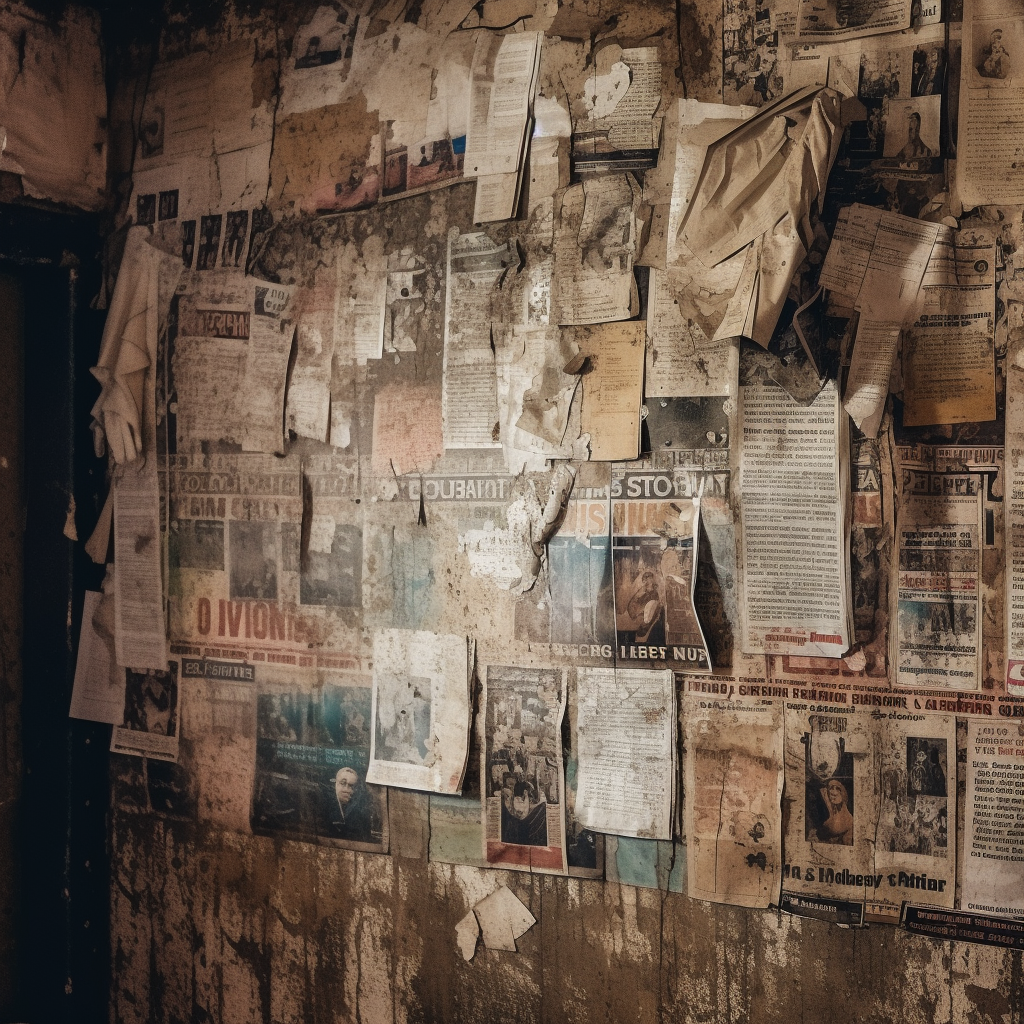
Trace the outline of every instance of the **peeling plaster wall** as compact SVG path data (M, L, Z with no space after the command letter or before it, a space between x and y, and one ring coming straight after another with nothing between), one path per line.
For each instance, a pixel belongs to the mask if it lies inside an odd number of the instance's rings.
M254 748L255 702L236 710L229 728L211 710L216 695L210 682L188 679L184 692L180 765L173 767L120 757L113 758L111 834L112 1020L120 1024L331 1022L614 1022L637 1021L734 1022L1016 1022L1024 1015L1021 954L921 938L884 926L856 932L779 914L698 903L682 895L621 884L529 875L428 862L428 797L392 791L390 799L391 856L377 856L251 835L248 824ZM377 381L436 379L441 356L444 245L449 225L472 229L472 185L463 185L343 218L293 218L274 229L259 264L261 276L308 284L322 252L373 233L386 235L389 252L413 243L429 267L416 352ZM659 37L681 60L678 92L702 100L721 100L722 11L715 4L580 3L558 11L578 32L615 34L626 44ZM423 535L432 554L436 601L415 626L478 637L482 660L499 659L513 628L513 599L472 578L457 550L458 511L429 505ZM219 24L209 11L172 9L162 48L174 55L251 33L272 80L299 17L291 4L271 22L265 12ZM538 919L513 954L480 949L471 963L462 961L454 927L474 903L501 884L507 884ZM401 625L397 596L378 599L396 577L394 552L366 559L364 613L378 625ZM414 503L380 503L372 513L380 525L412 531L418 514ZM358 449L368 455L373 405L357 407L353 428ZM421 6L390 5L380 12L381 25L421 16ZM504 240L508 230L498 224L490 234Z

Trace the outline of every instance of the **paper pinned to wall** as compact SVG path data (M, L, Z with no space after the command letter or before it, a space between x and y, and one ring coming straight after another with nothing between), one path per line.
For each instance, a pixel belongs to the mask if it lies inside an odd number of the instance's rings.
M598 831L649 839L672 839L677 795L675 680L672 670L577 668L577 711L578 759L575 812L583 826Z
M487 949L517 952L516 941L537 922L529 910L507 886L502 886L475 905L473 911L479 923L484 943Z
M590 459L623 461L636 458L639 452L646 323L642 320L629 322L600 324L576 329L575 339L585 360L582 379L583 401L581 431L590 436Z
M124 720L125 690L125 673L118 667L114 649L115 621L113 595L86 590L76 668L69 717L120 725Z
M471 667L468 662L467 638L426 632L391 629L378 631L374 637L374 656L371 758L367 779L371 783L452 795L460 793L469 751Z
M133 466L118 472L114 478L115 633L116 663L124 668L167 670L166 629L163 598L162 547L162 529L160 507L160 489L155 466L150 462L143 467Z
M783 735L781 706L774 703L755 708L731 707L726 701L708 708L689 698L685 705L685 773L688 894L693 898L750 907L765 907L777 901L782 879L782 849Z

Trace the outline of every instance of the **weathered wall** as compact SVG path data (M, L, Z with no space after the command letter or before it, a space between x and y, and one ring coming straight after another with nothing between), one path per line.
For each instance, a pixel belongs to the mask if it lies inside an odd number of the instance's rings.
M918 938L885 926L857 932L777 914L704 904L677 893L620 884L492 871L428 861L431 834L427 797L391 792L391 855L377 856L252 835L248 824L255 744L255 695L221 692L213 681L187 680L182 693L181 751L178 766L116 757L112 793L112 1019L118 1022L315 1022L641 1021L734 1022L753 1021L1018 1021L1024 1014L1021 954ZM439 379L445 234L449 226L472 228L472 185L464 185L369 212L329 218L291 217L273 231L256 271L271 280L310 285L314 270L350 239L382 234L389 252L414 244L429 269L415 355L367 369L353 422L357 460L366 472L375 390L388 383ZM364 594L390 594L378 605L367 598L361 628L395 624L479 637L481 663L524 656L514 644L514 600L474 579L457 553L458 509L428 506L426 526L418 526L416 504L379 502L372 516L404 537L413 531L431 557L432 599L408 622L391 587L398 563L365 555ZM624 44L653 40L682 61L677 91L703 100L721 100L722 11L711 4L579 4L561 9L563 31L577 39L613 33ZM271 95L298 16L291 4L284 12L225 28L208 12L174 11L163 45L175 55L253 31ZM538 918L515 954L479 950L471 964L463 961L455 941L455 925L474 903L504 882ZM380 27L437 13L395 4L377 10ZM368 473L363 500L378 500ZM504 239L512 229L492 225L492 237ZM162 242L172 252L178 239L168 231Z

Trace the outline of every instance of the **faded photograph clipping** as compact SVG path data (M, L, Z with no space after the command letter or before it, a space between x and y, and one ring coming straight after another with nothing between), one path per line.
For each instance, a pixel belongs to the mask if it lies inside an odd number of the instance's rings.
M287 690L260 693L257 700L257 736L256 767L250 824L257 833L317 837L362 849L383 850L387 847L385 790L365 783L370 754L371 687L327 684L311 692Z
M946 738L907 736L905 740L905 757L889 761L883 773L883 811L880 822L879 841L883 849L891 853L907 853L944 859L948 845L947 780L948 776L947 743Z
M844 718L825 716L811 716L811 732L803 735L806 748L805 817L807 841L846 846L854 846L854 771L853 756L844 748L847 723Z

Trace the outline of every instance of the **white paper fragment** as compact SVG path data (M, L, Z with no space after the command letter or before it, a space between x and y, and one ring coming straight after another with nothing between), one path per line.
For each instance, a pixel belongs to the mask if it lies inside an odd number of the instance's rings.
M456 934L458 945L463 957L467 962L471 961L475 953L477 944L480 934L480 927L474 911L470 910L456 925Z
M318 514L314 514L311 519L309 546L310 551L326 554L331 554L335 533L336 522L333 516Z
M515 940L524 934L537 922L528 909L507 887L503 885L475 905L473 909L482 931L485 948L516 951Z

